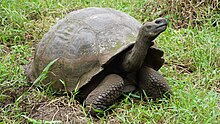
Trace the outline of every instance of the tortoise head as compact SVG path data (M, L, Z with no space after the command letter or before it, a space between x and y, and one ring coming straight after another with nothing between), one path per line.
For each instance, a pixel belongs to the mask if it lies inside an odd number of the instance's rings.
M153 40L161 33L166 30L168 24L167 20L163 18L159 18L151 22L147 22L142 26L141 27L138 34L136 41L133 48L129 51L131 52L127 52L124 58L122 65L124 71L126 72L130 72L135 71L140 68L144 61L145 56L146 57L149 47L153 45Z
M164 18L159 18L151 22L147 22L142 26L140 30L141 32L141 34L142 32L144 36L151 41L155 39L159 34L166 30L168 23L166 19Z

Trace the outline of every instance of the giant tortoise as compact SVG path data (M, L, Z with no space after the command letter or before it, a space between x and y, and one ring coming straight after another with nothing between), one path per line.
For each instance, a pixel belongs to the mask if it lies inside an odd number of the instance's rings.
M151 22L147 22L143 25L132 17L122 12L108 8L97 8L93 7L74 11L68 14L62 19L57 22L44 36L37 46L33 61L27 70L29 78L33 81L40 75L45 67L52 61L58 58L58 59L50 69L45 80L43 82L50 85L54 90L65 90L69 92L76 90L80 91L76 96L82 100L84 100L85 105L90 108L89 112L93 115L96 114L95 110L103 110L114 103L115 100L123 93L138 90L146 92L147 96L154 99L162 97L166 93L171 91L169 86L163 76L158 71L164 63L163 55L163 51L156 47L154 40L161 32L165 31L168 23L166 19L162 18L157 19Z

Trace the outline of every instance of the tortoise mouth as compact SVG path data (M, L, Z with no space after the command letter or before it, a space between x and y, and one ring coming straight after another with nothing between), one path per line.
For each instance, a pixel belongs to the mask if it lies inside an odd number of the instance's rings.
M162 24L156 27L156 30L161 31L159 30L164 31L167 27L167 23L163 23L165 24Z

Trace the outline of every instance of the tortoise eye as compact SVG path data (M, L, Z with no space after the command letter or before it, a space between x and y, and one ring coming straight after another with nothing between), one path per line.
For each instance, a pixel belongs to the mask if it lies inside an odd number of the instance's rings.
M162 21L163 20L159 20L159 19L155 21L156 24L160 24Z
M152 27L153 26L149 25L145 27L148 29L151 29Z

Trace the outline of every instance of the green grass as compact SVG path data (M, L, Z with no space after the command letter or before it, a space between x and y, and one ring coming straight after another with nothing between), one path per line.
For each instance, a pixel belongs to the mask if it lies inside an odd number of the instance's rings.
M220 14L216 14L201 26L193 27L188 26L188 28L176 30L170 27L156 39L159 48L163 49L166 52L164 56L166 63L160 70L166 78L172 88L173 94L172 98L168 100L163 99L158 103L151 101L144 100L136 94L129 95L121 102L114 105L113 113L108 114L98 120L91 117L85 117L83 113L79 118L86 119L88 123L114 123L118 122L123 123L159 123L157 124L166 123L181 123L216 124L220 122L220 45L220 29L218 23L214 28L212 20L220 20ZM24 117L31 117L27 111L33 108L27 108L45 102L52 103L61 97L51 95L50 90L43 90L38 87L33 87L30 91L25 92L31 85L27 80L24 74L23 65L27 64L34 52L35 45L55 22L64 16L70 11L91 6L115 8L131 15L140 21L152 20L151 16L141 11L146 3L139 0L122 0L118 3L117 0L54 0L2 0L0 3L0 88L0 124L11 123L29 123ZM63 101L68 106L77 104L72 98ZM169 21L170 16L167 15ZM20 97L22 94L24 97ZM68 98L69 96L64 96Z

